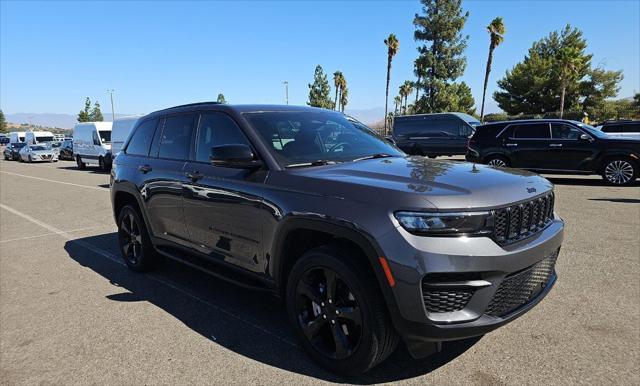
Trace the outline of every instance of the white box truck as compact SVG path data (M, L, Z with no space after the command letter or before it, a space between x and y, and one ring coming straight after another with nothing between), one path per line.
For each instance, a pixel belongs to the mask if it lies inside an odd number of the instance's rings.
M25 140L25 132L11 132L9 136L10 138L10 143L15 143L24 142Z
M114 158L121 151L124 144L129 134L139 119L143 116L141 115L137 116L130 116L119 118L113 121L111 139L111 152Z
M112 155L111 150L111 142L112 122L84 122L75 125L73 131L73 150L78 168L85 169L88 164L97 164L102 171L108 171L111 166Z
M46 142L50 142L54 141L54 136L52 132L46 131L26 131L24 138L24 142L30 144L34 144Z

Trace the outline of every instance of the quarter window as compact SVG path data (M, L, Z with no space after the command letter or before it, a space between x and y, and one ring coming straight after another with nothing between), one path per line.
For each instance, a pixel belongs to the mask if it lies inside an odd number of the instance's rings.
M213 113L203 113L201 116L198 133L196 156L196 161L203 162L209 162L212 147L231 144L243 144L249 146L249 143L234 120L225 114L212 112Z
M519 139L550 139L550 135L549 124L545 123L539 123L541 124L536 124L516 125L514 129L514 133L513 137Z
M180 160L187 160L191 142L195 114L183 114L181 115L170 116L166 118L160 142L158 157L162 158Z
M147 156L149 152L149 147L153 138L156 127L157 120L153 119L144 122L139 125L133 134L126 149L125 154Z

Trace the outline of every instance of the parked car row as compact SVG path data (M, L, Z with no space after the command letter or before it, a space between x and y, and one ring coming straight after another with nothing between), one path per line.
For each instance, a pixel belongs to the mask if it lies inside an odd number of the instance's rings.
M58 153L54 147L50 143L34 144L29 144L20 142L18 143L11 143L5 147L3 154L5 160L17 160L21 162L58 162Z

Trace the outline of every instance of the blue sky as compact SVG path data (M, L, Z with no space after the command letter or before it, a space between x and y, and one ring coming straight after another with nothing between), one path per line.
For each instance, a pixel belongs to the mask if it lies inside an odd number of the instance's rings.
M418 1L286 2L25 2L1 1L0 12L0 106L5 113L29 112L74 113L80 109L86 96L99 100L105 112L109 110L107 89L115 89L116 113L143 113L178 104L214 99L222 91L231 103L284 103L283 81L288 80L290 104L305 104L315 65L321 64L328 74L340 69L345 75L350 92L349 108L362 109L384 106L386 51L383 40L391 32L400 39L400 50L393 63L391 93L395 95L398 85L407 79L413 79L412 64L417 55L412 22L414 14L421 9ZM470 85L479 110L488 45L485 27L495 16L503 16L507 29L505 41L496 51L487 95L495 91L497 79L524 57L532 42L569 23L583 30L594 62L608 69L625 71L620 96L627 97L640 90L640 1L467 1L462 6L471 13L463 32L470 36L466 53L468 62L463 79ZM488 112L497 111L497 105L490 99Z

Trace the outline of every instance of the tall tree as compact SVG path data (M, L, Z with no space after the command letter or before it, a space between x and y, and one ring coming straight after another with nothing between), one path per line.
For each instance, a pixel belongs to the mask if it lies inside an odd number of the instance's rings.
M390 34L384 41L384 43L387 47L387 68L386 81L385 104L385 118L388 114L388 101L390 78L391 72L392 58L396 55L399 48L399 42L395 35L396 34ZM388 133L387 129L388 127L387 123L387 119L385 119L384 133L387 134Z
M0 108L0 132L6 132L7 130L7 122L4 114L2 110Z
M402 102L400 101L402 100L400 95L394 97L395 108L394 111L394 115L398 115L399 111L398 109Z
M96 101L94 104L94 106L91 111L90 116L90 121L93 122L102 122L104 119L102 113L100 109L100 104Z
M348 102L348 89L345 85L344 87L341 87L340 103L341 109L340 111L343 113Z
M217 98L216 102L222 104L226 104L227 102L224 95L221 93L219 93L217 97Z
M333 73L333 78L335 90L335 98L334 102L335 108L336 110L340 110L339 105L339 95L341 88L342 90L342 85L344 78L344 77L341 71L337 71Z
M404 110L405 116L407 113L408 97L413 91L414 84L411 80L407 80L403 83L402 87L404 87Z
M400 115L404 115L405 114L404 109L404 100L406 96L406 88L404 83L399 86L400 107Z
M480 119L482 121L484 117L485 98L489 75L491 71L492 60L493 58L493 53L496 47L501 44L504 39L504 35L506 31L503 21L501 17L495 17L487 27L487 31L490 35L490 39L489 52L486 66L483 90Z
M334 109L334 102L330 98L331 91L327 76L320 65L317 65L314 73L314 82L308 85L309 89L309 101L306 103L310 106L330 109Z
M452 105L461 105L459 93L449 94L455 88L447 87L463 74L466 67L466 58L463 54L467 44L468 36L463 36L462 31L469 14L462 11L461 0L421 0L422 6L422 14L416 14L413 22L416 28L414 35L415 40L422 43L418 48L420 61L424 64L425 69L424 74L418 86L422 90L422 94L416 105L416 112L429 113L447 111L453 111ZM462 95L464 101L474 100L470 95ZM454 90L458 92L465 91L469 88L458 87ZM474 105L464 106L466 110L471 109Z
M416 106L418 101L421 80L424 75L425 71L425 68L423 60L422 61L420 57L414 61L414 74L416 75L417 79L415 83L416 96L415 97L414 106Z
M81 123L84 122L90 122L91 120L91 103L89 97L86 97L84 108L84 109L79 112L77 119L77 121Z
M558 77L560 84L561 93L560 98L560 110L559 117L562 118L564 111L564 106L566 90L569 84L575 80L583 66L583 59L581 51L575 47L563 47L558 53L556 60L555 67L558 72Z

